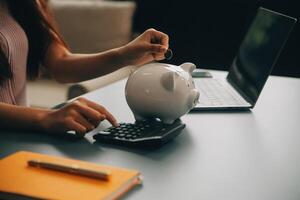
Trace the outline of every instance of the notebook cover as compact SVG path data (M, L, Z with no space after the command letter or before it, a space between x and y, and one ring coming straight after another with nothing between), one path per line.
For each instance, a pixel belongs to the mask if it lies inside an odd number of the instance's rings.
M13 154L1 160L0 161L0 191L4 194L16 194L20 196L31 197L41 199L52 199L63 200L67 199L78 200L87 199L91 200L110 199L116 199L120 197L134 186L140 183L139 175L141 174L138 171L115 167L111 166L101 165L75 160L29 152L22 151ZM84 167L96 170L107 170L111 172L111 175L109 181L100 180L51 170L28 166L27 161L32 159L36 159L48 162L58 162L70 165L75 164Z

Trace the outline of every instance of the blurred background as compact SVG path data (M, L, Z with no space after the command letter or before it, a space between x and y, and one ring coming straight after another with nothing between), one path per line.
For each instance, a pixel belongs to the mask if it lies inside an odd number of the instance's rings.
M242 40L252 20L256 13L257 8L261 6L299 19L300 15L300 7L296 1L282 0L206 0L135 0L137 7L134 18L133 26L133 30L137 32L141 32L149 27L153 27L168 33L170 37L170 44L175 56L170 62L176 64L180 64L187 61L195 63L200 68L227 70L231 63ZM300 30L298 21L285 46L272 73L274 75L279 75L296 77L300 77Z
M193 62L200 68L206 69L225 70L229 68L241 42L257 10L261 6L299 19L300 8L295 0L200 0L48 0L60 31L73 53L91 53L100 52L126 44L148 28L155 28L164 32L170 36L170 46L175 56L167 62L178 65L184 62ZM127 77L134 68L130 66L106 76L75 84L58 84L46 74L39 80L34 82L28 81L28 89L31 106L40 107L51 107L60 103ZM271 74L292 77L300 77L300 30L298 22L294 28Z

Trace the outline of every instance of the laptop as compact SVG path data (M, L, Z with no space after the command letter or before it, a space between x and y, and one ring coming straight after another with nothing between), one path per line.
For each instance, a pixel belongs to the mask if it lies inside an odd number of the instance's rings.
M263 88L289 35L297 19L260 7L250 27L243 40L230 68L226 79L206 78L194 78L195 85L200 93L199 102L192 111L201 110L248 110L254 107Z

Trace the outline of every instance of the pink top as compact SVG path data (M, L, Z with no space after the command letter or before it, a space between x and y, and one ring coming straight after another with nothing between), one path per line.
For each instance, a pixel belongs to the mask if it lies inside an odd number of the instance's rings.
M28 40L26 35L24 31L21 27L10 15L9 11L4 5L0 3L0 47L5 54L8 59L13 74L13 78L5 81L3 84L0 84L0 102L12 104L17 105L27 106L26 87L26 73L28 50Z

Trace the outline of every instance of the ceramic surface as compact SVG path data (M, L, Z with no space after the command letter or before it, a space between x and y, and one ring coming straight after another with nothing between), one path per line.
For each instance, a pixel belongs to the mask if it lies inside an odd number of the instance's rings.
M127 81L125 89L126 100L134 115L136 120L141 120L151 118L155 118L159 119L163 122L168 124L172 123L177 119L188 112L197 104L199 97L199 92L195 87L193 79L191 75L192 71L197 67L192 63L184 63L179 66L162 63L150 63L141 67L130 75Z

